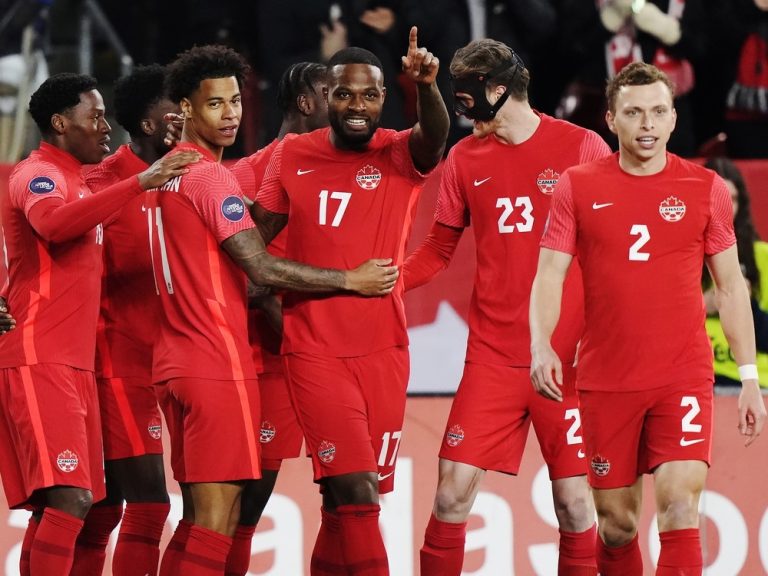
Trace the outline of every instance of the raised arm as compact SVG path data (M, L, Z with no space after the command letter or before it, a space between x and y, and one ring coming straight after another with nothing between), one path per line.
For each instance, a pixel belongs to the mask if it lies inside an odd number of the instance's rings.
M717 254L707 257L707 263L716 287L716 300L722 327L738 366L755 365L756 357L754 328L747 286L739 266L736 244ZM745 437L745 446L751 444L761 433L766 417L766 410L757 379L756 368L752 374L748 374L746 378L742 377L742 387L738 405L739 431Z
M450 120L445 104L437 87L436 80L440 60L424 47L419 48L417 41L417 30L415 26L410 29L408 53L402 57L402 68L405 74L415 82L417 87L417 109L418 121L413 128L409 143L410 152L415 166L420 172L428 172L438 164L442 157L445 147L450 126Z
M551 345L551 338L560 316L562 294L565 277L573 257L568 253L542 248L540 253L537 272L532 286L529 317L531 336L531 380L538 393L545 397L553 400L562 401L562 366L559 358Z

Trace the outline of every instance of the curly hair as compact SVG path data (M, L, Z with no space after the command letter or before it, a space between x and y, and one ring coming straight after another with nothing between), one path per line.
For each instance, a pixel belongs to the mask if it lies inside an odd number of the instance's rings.
M249 67L243 57L232 49L222 45L196 46L179 54L175 60L167 67L166 85L169 98L174 102L179 102L184 98L188 98L198 89L201 82L207 79L226 78L234 76L237 80L239 87L243 88Z
M491 39L480 39L472 42L456 51L451 61L449 69L452 76L459 77L474 74L483 75L508 63L509 67L488 79L488 87L507 86L511 97L518 101L525 101L528 97L528 88L530 81L530 74L522 61L511 48L502 42Z
M39 88L32 94L29 105L29 112L41 132L44 136L52 134L51 117L55 114L62 114L80 104L80 94L96 89L97 81L93 76L70 73L58 73L45 80Z
M642 62L632 62L624 67L621 71L608 82L606 88L605 92L609 110L613 113L615 110L616 101L619 90L625 86L641 86L653 84L656 82L663 82L668 88L673 98L675 93L675 88L674 84L665 73L656 67L650 64Z
M146 118L151 108L165 97L165 68L157 64L136 67L129 75L119 78L114 84L114 101L116 121L133 137L139 137L143 135L140 123L142 119Z
M279 109L284 113L296 109L296 100L299 95L305 93L314 93L314 85L325 79L327 69L325 65L317 63L305 62L300 62L290 66L282 75L278 85L278 93L277 100Z

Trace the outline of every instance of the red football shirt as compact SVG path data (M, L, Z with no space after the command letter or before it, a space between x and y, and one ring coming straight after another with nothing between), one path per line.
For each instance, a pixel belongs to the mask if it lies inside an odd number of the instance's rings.
M357 152L336 149L330 142L329 127L280 142L273 155L256 199L269 211L289 214L287 256L292 259L321 267L351 269L370 258L392 258L395 264L401 265L418 197L425 178L413 165L408 146L410 131L377 130L365 151ZM341 357L360 356L390 347L408 344L404 309L402 282L398 282L393 292L385 297L370 298L349 294L318 295L294 292L286 294L283 303L284 325L283 352L306 352Z
M140 195L126 204L116 217L104 223L104 272L102 280L101 305L97 339L96 373L101 378L130 377L150 378L152 369L152 350L160 308L160 302L154 284L148 241L148 231L146 207L146 195ZM90 189L95 193L120 181L140 173L148 167L147 163L133 153L129 145L124 145L87 173L85 179Z
M554 195L549 225L540 244L544 247L576 255L582 268L584 282L586 327L579 355L577 386L581 389L608 390L629 390L650 389L685 380L713 378L712 351L704 326L705 312L701 288L701 274L704 256L718 253L735 244L730 195L723 180L713 172L668 153L666 168L658 174L640 177L622 171L616 154L590 164L569 169L561 178Z
M28 158L17 165L10 176L8 193L2 201L2 219L8 262L9 283L8 305L17 322L17 327L0 338L0 368L43 363L58 363L85 370L94 371L95 341L102 265L101 234L100 226L71 241L51 244L41 239L28 222L28 213L34 205L49 198L61 198L67 203L75 202L92 194L81 177L81 163L65 151L43 142Z
M218 163L209 152L190 143L181 143L175 150L195 149L203 155L203 159L189 166L189 172L168 182L158 190L150 191L148 201L151 253L157 289L160 293L163 315L154 349L153 380L159 382L178 377L192 377L221 380L239 380L256 378L247 332L246 276L220 246L225 239L255 226L241 198L241 191L232 173Z
M493 136L480 139L469 135L451 149L444 168L437 200L436 220L442 224L456 228L472 225L476 240L476 274L469 315L469 333L466 359L470 361L513 366L530 366L529 304L531 287L537 269L539 245L549 211L554 186L566 168L610 154L610 148L596 133L541 114L541 122L535 133L521 145L505 144ZM561 318L553 338L553 344L563 361L573 361L576 345L583 331L583 296L578 268L574 266L566 281Z

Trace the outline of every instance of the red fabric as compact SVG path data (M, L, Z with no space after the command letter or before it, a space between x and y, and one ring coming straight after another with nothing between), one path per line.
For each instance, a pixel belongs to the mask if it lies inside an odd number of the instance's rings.
M638 542L637 533L634 538L628 543L622 546L616 547L607 547L600 537L596 537L596 557L599 574L602 576L643 576L643 567L642 558Z
M349 575L354 576L389 576L388 559L378 524L380 512L380 505L347 505L336 507L340 524L340 535L343 558Z
M232 543L232 539L216 532L193 524L190 529L179 573L185 576L221 576L224 572L227 556Z
M56 576L69 576L72 565L76 539L83 525L83 521L64 512L51 508L46 508L44 512L33 543L31 549L30 562L31 574L35 575Z
M425 533L424 544L420 552L420 567L422 576L460 576L462 571L467 523L449 523L438 520L433 514L430 518Z
M238 525L236 529L226 563L225 576L246 576L249 569L251 557L251 543L256 527L251 525Z
M34 541L36 532L39 525L38 522L32 515L29 520L27 529L25 533L20 554L20 576L31 576L30 571L30 558L31 548Z
M90 509L82 529L77 539L76 544L74 560L70 576L89 576L102 573L106 557L106 550L111 533L120 521L123 512L122 505L97 506Z
M347 574L341 547L340 536L341 526L339 516L321 508L321 524L311 557L310 570L311 576L337 576Z
M578 533L559 530L560 537L558 567L558 576L597 576L597 564L595 556L597 532L596 525L594 525L585 531Z
M159 576L177 576L180 572L181 563L192 523L182 519L178 524L175 531L162 556L162 560L159 571Z
M442 271L448 267L462 234L463 229L458 229L434 222L431 231L421 244L405 261L402 271L404 290L407 291L425 284Z
M694 528L668 531L660 533L661 549L657 567L656 576L701 576L703 563L699 528Z
M166 519L170 510L170 504L164 503L128 503L126 506L112 563L112 576L132 576L138 574L157 574L160 551L159 545Z

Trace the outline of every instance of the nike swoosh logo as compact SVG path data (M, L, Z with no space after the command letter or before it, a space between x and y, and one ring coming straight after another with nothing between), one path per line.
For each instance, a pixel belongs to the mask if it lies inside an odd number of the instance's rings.
M380 481L380 482L386 479L394 474L394 472L390 472L390 473L383 475L380 472L378 475L378 481Z
M480 180L475 179L474 182L474 186L476 187L481 185L491 179L491 177L487 177L487 178Z
M613 205L613 203L607 203L599 204L595 202L592 206L593 209L596 210L603 208L608 207Z
M583 459L585 456L585 454L583 450L581 449L580 448L576 456L580 459Z
M297 169L297 170L296 174L299 176L304 175L309 173L314 172L314 169L307 170Z
M680 445L681 447L685 447L702 442L706 439L700 438L702 439L688 440L684 437L683 436L680 440Z

